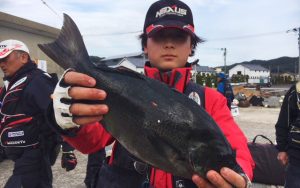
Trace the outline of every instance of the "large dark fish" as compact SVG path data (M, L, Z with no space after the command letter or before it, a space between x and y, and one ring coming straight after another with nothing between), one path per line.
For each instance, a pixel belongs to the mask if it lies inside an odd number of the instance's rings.
M234 153L225 137L218 126L210 116L192 100L186 96L170 88L165 84L128 70L120 69L114 69L106 67L96 67L90 60L81 35L77 27L71 18L65 14L64 17L64 23L59 36L53 43L39 45L40 49L63 68L73 68L77 71L94 77L97 81L96 88L104 89L108 93L105 103L108 104L110 110L101 122L107 131L123 145L127 150L138 158L149 164L178 176L189 178L196 173L204 177L207 171L211 169L219 171L221 167L225 166L239 171L240 169L236 162Z

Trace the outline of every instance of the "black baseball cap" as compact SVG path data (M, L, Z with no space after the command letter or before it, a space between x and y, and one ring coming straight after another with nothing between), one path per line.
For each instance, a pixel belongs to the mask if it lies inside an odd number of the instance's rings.
M193 18L192 12L188 5L187 5L181 1L177 0L159 0L151 5L146 15L143 32L149 36L153 35L156 32L162 29L167 28L174 28L181 29L185 31L186 31L193 36L195 36Z

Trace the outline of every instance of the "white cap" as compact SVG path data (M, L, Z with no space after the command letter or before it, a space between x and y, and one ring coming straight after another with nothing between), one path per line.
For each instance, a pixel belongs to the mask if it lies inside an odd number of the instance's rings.
M7 40L0 42L0 59L7 57L9 54L15 50L18 50L26 52L29 54L29 50L28 48L23 42L16 40L8 39L10 40Z

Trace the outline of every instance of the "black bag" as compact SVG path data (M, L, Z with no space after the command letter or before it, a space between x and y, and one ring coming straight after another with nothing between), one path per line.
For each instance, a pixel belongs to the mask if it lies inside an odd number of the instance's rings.
M256 164L254 171L254 173L253 182L257 183L261 183L271 185L284 185L285 181L285 166L282 165L277 159L278 150L277 150L275 145L274 145L270 139L263 135L256 135L253 140L253 141L248 143L248 147L254 160ZM264 144L255 142L257 137L261 137L265 139L271 143L266 143Z
M254 95L254 97L253 95L249 101L252 105L253 106L263 106L263 101L265 100L261 97L257 96Z

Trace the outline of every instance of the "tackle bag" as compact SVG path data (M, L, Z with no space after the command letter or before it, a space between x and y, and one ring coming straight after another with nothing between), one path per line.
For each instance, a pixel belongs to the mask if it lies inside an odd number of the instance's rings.
M257 183L261 183L271 185L284 185L285 181L285 166L280 163L277 158L278 151L273 143L270 139L263 135L256 135L253 140L252 142L248 142L248 147L254 160L256 165L254 171L253 182ZM261 137L268 141L270 143L256 143L256 141L257 137Z

